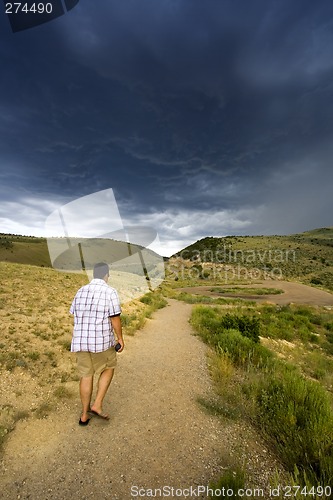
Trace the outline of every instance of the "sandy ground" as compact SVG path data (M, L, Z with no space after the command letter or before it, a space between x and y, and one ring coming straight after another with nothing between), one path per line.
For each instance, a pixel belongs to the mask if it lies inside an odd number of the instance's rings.
M259 302L271 302L277 304L283 305L291 303L312 305L317 306L333 306L333 294L299 283L275 280L263 280L263 281L246 285L237 285L237 287L246 289L247 287L252 288L258 287L282 289L284 293L277 295L265 295L261 296L251 295L246 296L242 295L241 298L252 300ZM212 292L210 290L215 287L211 286L186 287L177 289L181 291L194 294L216 296L237 297L237 294L224 294ZM225 285L225 288L230 288L230 285ZM219 286L219 288L223 288L224 285Z
M183 498L209 498L205 492L188 496L186 488L206 487L213 478L235 461L241 460L248 469L248 475L254 486L265 486L277 464L252 430L237 422L226 422L206 413L197 401L198 396L211 398L212 394L206 359L207 348L193 333L188 321L191 310L190 306L170 299L168 307L158 311L134 337L128 338L124 352L118 355L118 367L103 408L112 415L109 423L94 417L87 427L79 427L80 405L78 397L59 406L59 411L42 420L31 418L18 422L15 431L9 435L0 464L0 498L41 500L62 499L114 499L151 498L155 489L164 488L165 496ZM155 497L162 497L157 490Z

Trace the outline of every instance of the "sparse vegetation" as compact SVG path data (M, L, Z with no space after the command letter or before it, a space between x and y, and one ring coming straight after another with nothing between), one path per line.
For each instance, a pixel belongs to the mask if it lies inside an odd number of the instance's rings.
M235 296L279 294L278 283L275 289L247 287L243 290L240 285L254 285L256 280L249 271L254 268L269 275L276 267L280 268L284 278L297 280L318 288L333 290L333 228L325 228L298 235L287 236L206 238L183 250L183 259L170 259L166 283L159 289L125 305L122 320L125 335L131 335L142 327L155 310L166 305L165 296L195 304L191 321L197 332L210 347L209 364L217 395L212 400L200 399L201 407L223 419L244 419L261 433L283 462L286 469L289 484L331 484L333 475L333 414L332 410L333 380L333 312L328 308L293 305L278 306L270 304L259 305ZM76 393L78 380L75 361L69 351L72 331L72 319L68 312L71 301L77 289L87 281L85 275L60 273L50 268L45 239L0 235L0 290L1 372L15 388L17 409L12 400L4 401L0 409L0 446L18 419L32 417L47 418L54 409ZM235 467L211 485L217 489L223 486L238 489L246 485L246 474L242 468ZM48 389L48 397L36 399L33 407L24 407L21 402L25 393L16 383L24 374L29 388L37 382L39 390ZM193 295L177 290L186 285L205 285L221 295L216 297Z
M214 297L199 295L200 294L194 295L189 293L183 292L177 292L176 290L172 292L169 291L167 294L168 297L172 297L190 304L199 304L197 303L206 304L222 304L226 305L228 304L235 305L244 303L244 300L237 298L217 297L219 298ZM254 302L251 301L245 301L250 304Z
M205 407L226 418L244 418L256 426L283 462L291 482L301 481L304 486L309 483L313 485L328 484L332 486L333 468L333 417L331 389L332 383L324 382L326 367L332 367L333 360L320 346L325 344L325 325L330 324L333 312L305 306L290 306L283 308L272 306L260 306L243 308L245 318L257 318L253 324L256 332L260 321L260 332L262 341L268 341L269 349L254 339L244 336L240 320L239 312L228 313L221 307L196 306L193 311L191 321L198 334L213 348L213 354L210 358L210 367L219 400L212 402L204 402ZM281 352L278 347L273 353L270 335L274 334L275 339L285 337L284 326L288 325L291 338L299 342L299 348L294 344L291 360L281 359ZM317 353L320 347L321 365L316 357L313 364L306 362ZM302 472L296 477L295 470ZM300 355L303 363L297 362ZM313 372L316 365L317 377ZM314 330L318 334L312 337Z
M162 295L160 291L157 290L152 293L148 293L143 296L140 300L143 304L149 305L152 311L152 312L158 309L165 307L167 304L167 302Z
M315 382L305 378L297 372L279 364L275 372L261 382L257 392L259 424L268 437L289 471L293 472L295 467L306 472L307 477L311 480L313 485L329 484L333 476L333 423L332 400L322 386Z
M333 226L288 236L242 236L206 237L190 245L172 257L169 272L170 279L177 281L177 286L185 286L184 281L189 287L199 278L209 282L214 282L222 279L229 284L236 278L237 280L253 278L257 276L282 277L286 279L297 279L306 284L318 286L333 292ZM184 265L181 273L177 270L176 259L182 259Z
M9 262L0 262L0 330L1 334L0 373L6 375L6 381L14 387L21 387L21 379L23 375L32 393L36 383L41 389L41 394L36 407L31 408L29 398L26 394L29 389L17 393L17 407L21 410L15 410L10 398L7 403L5 397L0 408L0 441L3 442L8 433L14 429L17 415L34 416L45 419L60 402L70 398L77 392L77 383L78 379L75 358L70 352L73 323L73 319L69 312L70 305L78 288L87 282L86 275L62 273L46 267L40 267ZM156 309L164 306L166 302L159 289L139 299L124 305L122 319L125 336L131 334L140 329ZM1 414L8 414L8 404L13 410L13 418L3 420ZM49 395L46 401L41 400L46 390ZM19 241L23 245L28 242Z
M12 241L6 236L0 236L0 248L8 250L12 249L13 247L14 246Z
M54 396L59 399L69 399L73 397L73 393L65 386L63 385L59 385L61 386L56 387L54 391L53 392Z
M210 484L210 489L213 490L213 494L209 497L214 498L224 497L233 498L241 498L245 496L243 494L239 495L238 492L245 489L245 480L246 480L244 471L239 467L234 470L229 470L224 473L219 479L219 480ZM225 494L222 493L225 492Z
M218 287L213 287L210 291L217 293L228 295L232 294L233 295L241 296L242 295L246 296L251 295L275 295L283 293L283 291L279 289L271 288L252 288L230 287L226 288Z

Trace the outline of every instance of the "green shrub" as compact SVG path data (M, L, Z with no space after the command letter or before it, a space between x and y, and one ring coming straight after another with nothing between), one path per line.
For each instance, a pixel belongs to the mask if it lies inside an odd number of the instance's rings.
M241 468L237 468L234 472L230 470L226 471L216 482L212 482L208 487L213 491L209 498L214 498L225 497L237 499L238 498L243 498L244 496L238 494L239 490L245 490L245 473Z
M14 246L12 241L6 237L0 237L0 247L7 249L12 249L13 247Z
M324 323L325 317L317 312L317 310L309 306L292 306L288 305L280 307L265 306L261 308L261 335L267 337L283 339L292 341L297 338L305 342L318 342L318 338L314 337L314 332L320 332L320 329Z
M192 323L197 326L199 330L209 331L210 335L214 336L222 334L229 330L237 330L245 337L249 338L254 342L259 342L259 335L260 327L259 318L244 315L242 316L232 315L228 313L226 315L222 315L218 309L214 308L200 307L200 306L194 310L192 316Z
M325 325L325 329L332 333L333 335L333 322L327 322Z
M40 357L40 353L33 351L35 352L31 352L27 354L27 357L31 359L33 361L37 361Z
M215 308L211 308L202 306L197 306L192 313L191 322L205 342L214 347L217 351L226 353L237 366L241 366L247 369L252 367L266 369L271 366L274 356L272 352L252 339L250 335L257 339L258 331L258 323L255 318L226 315L221 317L220 311ZM232 329L233 324L238 326ZM243 332L239 331L242 327Z
M154 299L153 300L153 295L151 294L148 294L144 295L144 296L140 298L140 302L141 302L147 305L151 305L152 304Z
M2 352L4 353L0 353L0 365L1 365L5 366L6 370L11 371L17 366L19 366L20 362L21 362L20 353L16 352Z
M295 314L308 317L310 318L313 316L313 312L312 311L309 307L301 305L300 306L299 305L295 311Z
M67 399L72 397L73 396L70 390L66 387L62 385L59 385L53 392L53 393L57 398L62 399Z
M122 313L124 314L121 315L121 323L123 327L128 327L136 318L135 314L131 314L131 315Z
M63 340L58 342L66 351L70 351L71 349L71 340ZM47 354L50 358L50 360L53 355L54 357L54 353L50 354Z
M329 343L333 344L333 332L328 332L330 333L326 333L326 336L325 334L327 340Z
M295 465L301 470L310 471L314 478L320 481L328 480L332 476L333 470L333 413L328 395L318 383L305 379L295 371L283 369L279 376L273 375L265 379L258 393L259 421L260 425L272 440L280 455L289 470L293 472Z
M153 307L154 310L162 308L166 306L167 302L165 298L159 293L153 292L149 292L149 293L140 298L140 301L145 304Z
M187 303L192 304L198 303L215 304L237 304L243 302L241 299L233 298L222 298L220 297L216 298L211 296L197 295L182 292L175 294L175 298L178 300L181 300Z
M259 337L260 327L259 318L255 317L250 317L245 315L241 316L232 315L228 313L229 314L224 315L221 320L221 324L224 328L229 329L235 329L239 331L244 336L249 338L255 342L259 342Z
M214 303L214 298L207 296L193 295L183 292L181 292L176 295L177 300L180 300L190 304L199 303Z
M235 365L246 369L255 368L266 369L271 367L274 356L273 353L263 346L254 342L250 339L243 336L238 330L227 330L220 336L216 346L219 351L227 354Z
M219 323L217 317L217 312L216 308L198 305L193 309L190 322L193 326L202 337L204 341L210 345L216 345L215 338L218 334L218 327Z

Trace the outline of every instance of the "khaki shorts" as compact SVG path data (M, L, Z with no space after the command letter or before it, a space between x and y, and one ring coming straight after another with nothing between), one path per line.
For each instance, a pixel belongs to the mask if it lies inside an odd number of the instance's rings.
M111 348L103 352L98 353L84 352L77 352L76 355L79 377L84 377L93 376L94 374L98 374L102 373L106 369L115 368L117 363L116 352L114 347Z

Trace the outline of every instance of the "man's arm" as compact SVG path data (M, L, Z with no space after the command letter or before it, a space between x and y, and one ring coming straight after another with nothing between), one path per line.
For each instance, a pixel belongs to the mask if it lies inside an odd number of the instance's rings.
M114 316L110 317L111 323L119 343L121 344L121 349L117 352L121 352L124 348L124 342L122 332L122 328L120 315L116 315L118 316Z

